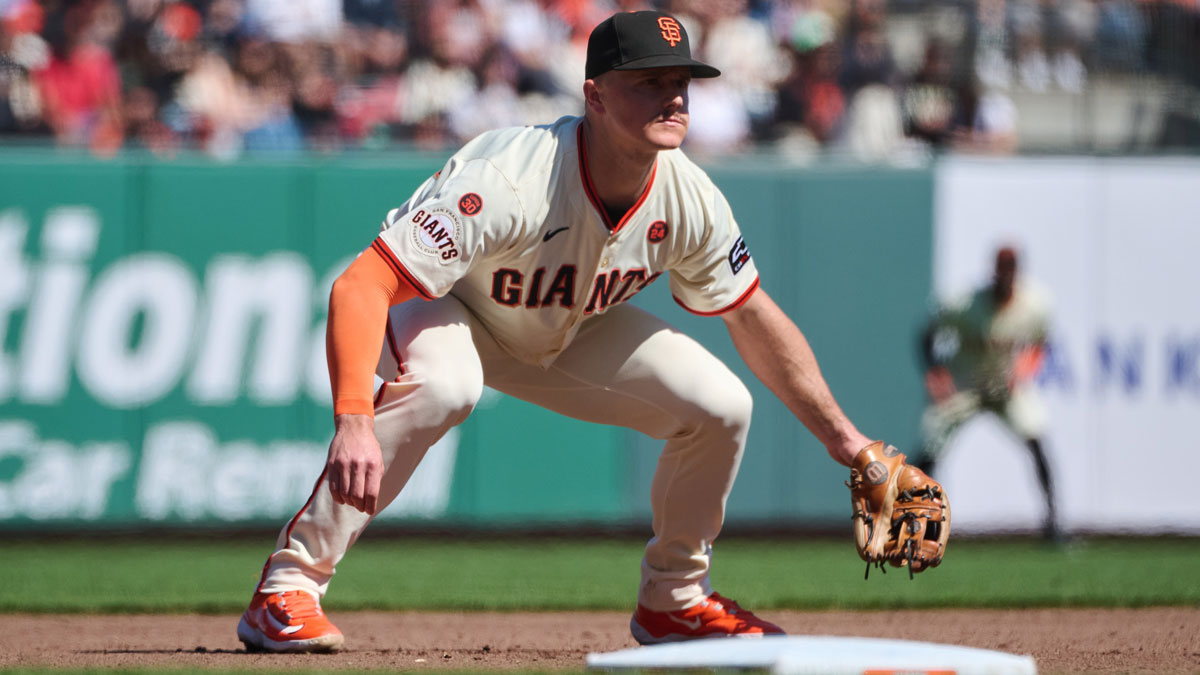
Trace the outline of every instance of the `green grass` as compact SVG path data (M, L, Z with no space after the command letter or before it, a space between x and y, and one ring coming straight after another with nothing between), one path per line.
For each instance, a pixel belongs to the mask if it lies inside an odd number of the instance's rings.
M713 570L714 587L756 609L868 609L950 607L1007 607L1200 605L1200 539L1101 539L1062 549L1031 541L968 540L953 542L943 565L909 580L904 570L872 571L868 582L850 541L822 539L771 540L728 538L719 542ZM549 610L630 609L636 593L643 542L632 540L367 540L358 543L340 566L324 604L328 610ZM243 610L273 541L212 539L137 543L126 541L21 541L0 543L0 612L174 612L235 613Z

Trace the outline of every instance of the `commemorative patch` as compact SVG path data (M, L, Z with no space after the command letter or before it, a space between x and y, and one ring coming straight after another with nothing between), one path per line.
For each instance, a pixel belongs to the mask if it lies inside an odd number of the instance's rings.
M746 263L751 257L743 237L739 237L732 246L728 256L728 260L733 274L739 273Z
M446 264L460 257L459 243L462 235L461 227L454 215L446 209L418 210L409 217L412 241L416 249L424 254L437 257L442 264Z
M669 227L666 221L660 220L652 223L647 230L647 238L650 243L661 243L667 236L669 231Z
M467 216L472 216L478 213L482 208L482 199L477 193L471 192L462 196L458 202L458 206L461 213Z

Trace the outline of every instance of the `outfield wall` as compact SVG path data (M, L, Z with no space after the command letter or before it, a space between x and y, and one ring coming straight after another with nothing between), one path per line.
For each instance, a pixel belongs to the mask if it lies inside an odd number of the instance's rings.
M325 300L333 278L376 233L381 216L438 167L442 158L400 157L226 164L181 160L166 163L131 158L100 162L49 154L8 152L0 164L0 528L246 525L283 522L305 501L323 461L331 427L324 359ZM932 178L928 170L809 170L757 165L712 167L712 175L732 202L767 288L808 334L843 407L870 433L906 441L914 437L920 404L912 340L930 288ZM568 420L489 391L471 418L433 449L386 518L447 524L502 525L573 522L642 523L658 444L633 432ZM748 380L756 397L755 423L742 475L729 504L731 521L829 525L845 518L843 472L738 361L719 319L693 317L674 305L661 282L639 300L701 339Z

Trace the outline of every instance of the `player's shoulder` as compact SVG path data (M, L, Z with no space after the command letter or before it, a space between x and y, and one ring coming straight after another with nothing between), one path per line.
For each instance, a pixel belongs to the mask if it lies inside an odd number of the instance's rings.
M708 190L715 190L716 186L707 172L686 155L683 150L677 148L670 150L659 152L660 170L666 169L670 179L676 181L680 186Z
M707 173L680 149L659 152L659 163L655 181L663 186L666 199L677 201L682 212L693 212L697 207L710 216L728 208L719 206L725 203L722 193Z
M1033 282L1024 280L1019 280L1015 283L1014 290L1022 308L1027 311L1042 314L1048 313L1051 303L1048 291L1043 287Z
M486 164L505 176L514 185L521 184L530 173L544 173L563 148L578 119L573 117L564 117L551 124L502 128L484 132L467 143L455 154L454 159L463 164L474 163Z

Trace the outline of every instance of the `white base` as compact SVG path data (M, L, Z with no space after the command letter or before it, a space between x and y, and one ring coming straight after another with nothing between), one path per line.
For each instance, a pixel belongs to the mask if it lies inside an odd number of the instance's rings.
M586 660L587 667L594 669L641 669L744 668L763 669L779 675L817 674L860 675L872 673L987 675L1037 675L1036 665L1033 657L983 649L916 641L829 636L767 637L759 640L713 639L650 646L605 653L590 653Z

